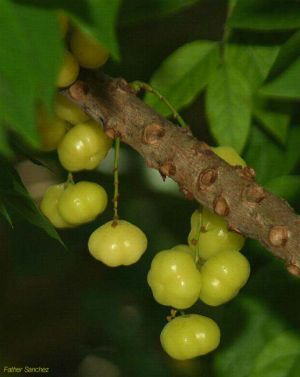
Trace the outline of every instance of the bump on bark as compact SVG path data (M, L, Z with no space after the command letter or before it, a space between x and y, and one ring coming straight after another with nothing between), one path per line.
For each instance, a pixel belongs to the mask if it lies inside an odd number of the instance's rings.
M186 199L189 200L193 200L195 199L193 194L185 187L184 186L180 186L179 189L183 194Z
M151 123L144 128L142 139L142 143L148 145L153 145L158 143L161 138L165 135L165 129L162 125L155 123Z
M216 197L213 203L213 208L216 214L220 215L221 216L228 216L230 212L230 209L228 204L225 198L221 195L217 196L219 197Z
M283 225L275 225L270 228L268 237L271 245L277 247L281 247L285 246L288 240L289 236L289 232L287 227Z
M254 169L250 167L247 166L245 167L236 166L236 167L240 173L240 177L241 176L249 180L251 180L255 178L256 177L256 173Z
M70 86L68 90L70 97L74 100L78 101L85 97L88 93L89 92L89 88L86 82L80 81L82 80L77 80L75 83Z
M163 163L159 168L160 173L165 176L174 176L176 173L176 167L172 162L168 161L168 162Z
M215 168L208 168L200 172L198 179L198 189L201 190L214 184L218 176L218 170Z
M288 264L286 265L288 266L286 266L289 273L297 277L299 277L300 275L300 268L294 264L290 263Z
M242 235L242 234L238 228L234 225L232 224L228 224L228 230L231 231L235 231L233 232L240 234L238 235Z
M243 199L251 203L259 203L266 197L266 193L264 189L260 186L256 184L250 184L245 187L242 192Z
M108 128L105 130L105 134L111 139L114 139L118 137L117 135L118 133L112 128Z

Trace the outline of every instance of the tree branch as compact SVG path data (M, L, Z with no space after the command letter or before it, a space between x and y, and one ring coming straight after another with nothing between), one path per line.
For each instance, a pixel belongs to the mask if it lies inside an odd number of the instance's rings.
M125 80L121 79L112 79L98 72L76 82L63 92L84 109L92 118L103 123L107 134L112 138L120 137L123 142L128 144L142 155L146 162L147 166L159 170L162 176L168 176L178 183L180 189L188 199L194 199L204 206L227 219L229 229L243 235L257 240L276 256L284 260L289 271L295 275L300 275L300 218L288 204L285 200L275 196L256 183L254 170L249 167L232 167L214 154L208 145L194 138L189 130L180 128L161 116L139 99Z

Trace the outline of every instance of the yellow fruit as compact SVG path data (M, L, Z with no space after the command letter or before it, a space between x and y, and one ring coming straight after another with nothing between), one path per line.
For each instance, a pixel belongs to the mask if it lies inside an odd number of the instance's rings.
M174 250L181 251L181 252L189 254L194 260L195 258L195 253L189 246L189 245L184 244L180 244L178 245L177 245L173 247L172 246L172 250Z
M63 139L58 148L58 154L60 162L65 169L69 171L90 170L95 169L106 156L113 142L106 135L102 127L94 121L90 121L88 122L79 124L70 129Z
M58 211L58 202L60 198L64 191L64 184L54 185L49 187L46 192L40 204L41 211L55 227L60 228L65 228L72 227L72 225L68 223L63 219Z
M122 265L130 265L137 262L145 251L147 247L147 239L144 233L136 226L124 220L118 220L116 224L112 221L109 222L101 226L92 233L88 242L88 247L92 256L96 259L111 267L114 267Z
M211 319L202 315L190 314L176 317L169 322L163 329L160 336L161 344L166 353L173 358L179 360L184 360L207 354L218 347L220 340L220 330L217 324Z
M70 85L76 80L79 73L79 66L77 61L74 57L70 52L66 50L64 54L64 58L63 61L57 80L57 86L60 88L66 87Z
M81 66L85 68L91 69L95 69L100 67L104 65L108 59L109 54L105 47L98 41L93 37L85 33L78 29L76 29L72 34L70 43L72 52Z
M80 107L67 98L67 97L60 93L58 93L56 99L54 111L58 117L74 125L85 122L89 119L89 116L83 111L82 111Z
M91 182L82 181L75 184L69 184L61 196L58 203L58 209L61 216L68 223L75 225L86 223L92 221L107 208L107 194L103 187L95 183Z
M225 250L239 251L243 246L245 242L244 237L240 235L235 232L228 230L228 226L225 220L220 216L211 212L208 209L204 208L202 214L202 220L201 231L199 235L197 246L198 250L198 254L202 259L206 260L219 253Z
M212 147L213 152L218 155L218 156L224 160L229 164L234 166L237 165L244 167L246 166L246 163L239 155L235 150L234 148L227 146L222 146L218 147Z
M191 255L191 254L177 250L172 249L162 251L156 254L152 261L150 269L148 273L147 280L156 301L162 305L171 306L178 309L185 309L193 305L198 300L201 287L201 275L197 268Z
M200 294L200 299L205 303L212 306L217 306L227 302L237 295L239 291L246 283L250 274L250 266L248 260L240 253L236 251L222 251L205 262L201 269L202 281L202 286Z
M66 132L68 127L67 123L63 120L58 118L59 117L54 116L49 120L46 113L41 109L38 113L38 131L40 136L41 142L41 149L44 151L51 151L56 149L64 136Z

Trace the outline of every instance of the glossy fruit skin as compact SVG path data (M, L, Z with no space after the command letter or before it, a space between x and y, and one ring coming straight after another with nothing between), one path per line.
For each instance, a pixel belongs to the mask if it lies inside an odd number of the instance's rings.
M56 99L54 111L58 117L74 125L85 122L89 120L89 116L81 110L79 106L72 102L66 97L62 94L58 92Z
M102 127L94 121L87 121L89 122L79 124L70 129L63 139L58 148L58 153L59 159L62 165L66 170L71 171L90 170L95 169L106 156L113 142L106 135Z
M147 239L143 231L131 223L124 220L118 220L116 226L112 220L108 222L96 229L91 235L88 242L88 247L91 254L94 258L111 267L116 267L122 265L130 265L136 263L141 257L146 250L147 246Z
M192 256L192 257L194 261L196 256L193 250L189 247L189 245L184 244L180 244L178 245L177 245L173 247L172 246L172 250L176 250L181 252L186 253L191 256Z
M58 211L58 202L60 198L64 191L64 184L60 184L56 185L53 185L48 188L40 204L41 211L56 228L68 228L73 226L68 223L63 219Z
M156 301L161 304L179 309L185 309L190 307L198 300L201 288L201 275L191 255L185 252L178 250L171 249L169 250L164 250L156 254L152 261L150 269L148 273L147 280Z
M246 166L246 163L239 155L235 150L235 149L229 146L221 146L217 147L213 147L212 149L214 153L224 160L229 164L233 166L237 166L238 165L244 167Z
M167 324L165 326L162 331L160 336L161 344L166 353L173 358L179 360L185 360L206 354L217 348L220 342L220 330L217 324L211 318L196 314L190 314L176 317Z
M58 210L62 218L67 222L74 225L83 224L92 221L105 210L108 202L107 194L103 187L95 183L91 182L82 181L75 184L69 184L64 191L61 196L58 203Z
M202 214L202 220L201 231L199 237L197 246L198 248L198 254L202 259L206 260L219 253L225 250L233 250L237 251L241 250L245 242L244 237L240 235L235 232L228 230L228 226L225 220L220 216L213 213L207 209L203 209Z
M250 266L248 260L240 253L236 251L222 251L205 262L201 269L202 281L202 288L200 294L200 299L205 303L212 306L217 306L227 302L236 296L241 288L246 284L250 274Z
M68 124L63 120L55 116L50 120L48 118L44 112L40 112L38 122L38 131L40 136L41 142L41 150L46 151L52 151L56 149L66 133L68 128Z
M101 43L91 36L83 32L76 28L72 34L70 42L71 50L74 55L81 66L85 68L91 69L95 69L100 67L104 65L108 59L109 54L105 47Z
M56 83L57 87L61 88L66 87L70 85L76 80L79 73L79 65L77 61L74 57L69 51L65 50L64 57L60 71L58 75L57 81Z

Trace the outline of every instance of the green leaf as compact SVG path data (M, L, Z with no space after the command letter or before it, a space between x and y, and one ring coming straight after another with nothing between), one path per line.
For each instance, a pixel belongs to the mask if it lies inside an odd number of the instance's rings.
M218 43L207 41L195 41L182 46L170 55L162 64L154 74L149 83L169 100L172 105L178 110L189 105L204 88L207 84L212 74L215 70L218 62ZM159 112L165 116L171 115L171 111L156 97L149 93L145 97L146 103L154 108Z
M52 106L56 77L60 66L63 49L57 21L57 16L54 11L26 6L6 0L1 0L0 5L0 111L1 140L0 145L6 147L4 128L11 128L22 136L24 140L34 146L39 146L39 140L36 127L36 109L37 103L44 103L49 110Z
M275 60L279 50L279 47L275 46L252 45L240 44L232 44L234 43L225 45L225 61L230 65L235 67L245 78L248 82L252 90L254 91L260 86L267 76Z
M226 308L225 317L222 326L222 330L223 336L221 346L215 354L214 363L215 377L248 377L254 361L260 354L266 343L285 328L285 324L264 303L254 298L241 296ZM235 326L231 325L235 322Z
M258 30L266 31L267 30L286 30L300 28L300 4L299 0L239 0L234 8L233 12L228 22L229 26L234 28Z
M300 194L300 175L285 175L273 179L269 181L265 184L265 188L267 189L276 195L282 197L292 204L298 202Z
M261 88L260 93L266 95L266 96L279 97L291 99L295 98L300 99L300 86L298 78L298 72L300 65L300 31L298 31L283 45L273 66L269 76L268 82Z
M279 176L290 174L295 168L300 160L299 140L300 140L300 127L293 127L289 130L285 147L279 144L271 138L262 130L258 127L254 126L251 130L247 147L243 156L249 166L253 167L255 169L257 178L259 182L264 183Z
M249 134L251 115L251 92L248 83L242 74L235 67L225 64L220 67L211 78L208 87L206 95L206 112L209 122L209 126L212 134L219 144L231 146L237 150L237 152L241 152L245 145Z
M300 62L300 57L286 69L282 74L272 81L264 86L260 91L260 93L267 96L279 98L294 99L300 99L300 84L299 80Z
M296 376L294 367L300 363L300 337L292 331L289 332L285 332L272 339L263 349L257 358L254 364L253 369L249 377L289 377Z
M3 213L8 221L12 224L12 217L16 214L32 224L42 229L51 237L59 241L64 246L63 242L55 229L47 219L42 215L29 195L18 174L14 168L9 164L2 160L0 162L1 179L0 186L0 203L5 203L5 212Z
M33 6L48 9L62 9L71 15L74 21L93 35L105 45L115 59L119 59L119 49L116 34L116 23L121 2L121 0L63 0L65 1L57 0L46 0L42 1L38 0L14 0L29 6Z
M140 23L161 17L163 17L180 11L199 2L201 0L156 0L152 1L146 0L123 0L121 23L124 25Z
M265 129L267 131L272 135L280 142L284 144L286 140L288 128L291 116L288 112L281 111L280 106L274 107L268 102L260 98L258 98L255 104L253 111L254 116Z
M300 57L300 31L298 31L292 35L281 47L278 54L276 59L273 65L270 73L269 78L273 78L281 74L289 66L297 59Z

